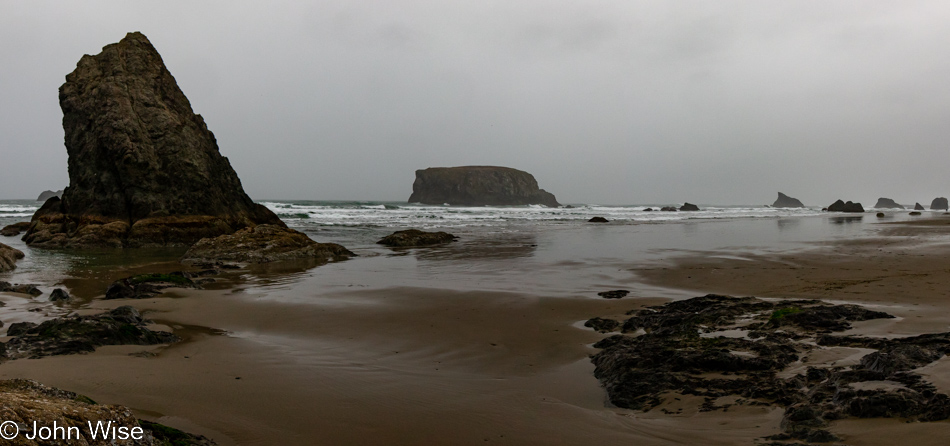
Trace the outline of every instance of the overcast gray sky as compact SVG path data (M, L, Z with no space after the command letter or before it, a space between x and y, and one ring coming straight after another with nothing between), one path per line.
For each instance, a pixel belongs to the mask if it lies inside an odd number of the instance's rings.
M837 198L864 201L868 207L881 195L905 204L950 195L950 149L950 3L943 1L576 1L547 0L405 1L24 1L0 0L0 198L26 198L69 184L57 90L83 54L95 54L130 31L142 31L156 47L195 109L206 121L252 198L407 200L416 169L433 166L502 165L529 171L562 202L770 204L779 190L813 205L827 205Z

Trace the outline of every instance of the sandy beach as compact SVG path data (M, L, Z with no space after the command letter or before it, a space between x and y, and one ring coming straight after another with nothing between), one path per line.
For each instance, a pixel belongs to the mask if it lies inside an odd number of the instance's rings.
M942 285L950 266L943 252L950 227L944 218L926 222L866 225L870 235L775 249L669 250L631 258L566 256L564 252L577 246L564 240L661 230L657 227L618 227L619 234L604 234L601 228L536 233L526 256L523 237L508 237L499 250L465 252L465 242L450 247L408 251L364 250L362 258L315 268L226 272L207 290L173 290L151 299L102 301L96 295L108 282L131 272L171 270L180 266L161 258L117 270L112 266L71 271L70 286L86 299L74 309L87 314L131 303L160 328L171 329L185 341L167 346L116 346L99 348L95 353L10 361L0 365L0 378L25 377L90 396L97 402L129 406L141 417L213 438L220 444L565 444L612 442L657 445L688 444L748 444L779 431L783 408L740 405L725 411L700 411L701 398L672 395L660 408L644 413L611 407L593 372L591 344L607 336L582 326L592 316L623 318L625 312L682 298L714 293L770 298L811 298L862 304L894 314L899 318L858 323L852 332L876 336L893 336L945 331L950 327L948 289ZM848 444L891 444L910 435L918 444L936 444L946 436L950 422L916 423L877 419L838 421L830 428ZM950 391L950 367L941 362L924 372L941 390ZM597 298L595 291L624 287L634 292L619 301ZM19 295L6 295L7 309L13 312L36 303ZM813 362L841 361L842 357L830 355ZM705 228L723 228L723 222L709 222ZM734 225L765 225L769 222L738 223Z

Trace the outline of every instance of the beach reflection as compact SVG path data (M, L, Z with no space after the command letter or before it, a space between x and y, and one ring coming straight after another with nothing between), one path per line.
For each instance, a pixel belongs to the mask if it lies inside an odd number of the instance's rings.
M505 234L489 234L472 239L461 239L456 242L434 247L411 249L412 254L420 261L473 260L494 260L528 258L534 255L538 244L536 235L532 233L509 233Z

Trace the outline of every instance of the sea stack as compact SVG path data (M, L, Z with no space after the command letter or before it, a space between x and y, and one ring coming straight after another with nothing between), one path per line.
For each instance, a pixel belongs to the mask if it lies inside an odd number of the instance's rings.
M63 194L63 190L54 191L50 190L46 190L39 195L36 201L44 202L53 197L57 197L61 198L62 194Z
M918 202L919 203L915 203L914 210L917 211L921 211L926 209Z
M23 239L31 246L57 248L98 247L189 246L201 238L233 233L237 230L262 224L285 226L275 214L250 200L227 159L220 154L215 138L200 115L194 113L189 102L164 64L160 55L142 33L132 32L118 43L106 46L97 56L84 55L58 91L62 110L70 183L60 198L50 198L34 216L32 225Z
M560 206L553 194L539 188L537 181L530 173L507 167L487 166L463 166L461 167L439 167L417 170L412 193L407 202L439 205L443 204L467 206L542 205L552 207Z
M930 209L933 210L948 210L948 199L943 197L938 197L933 200Z
M861 203L854 203L850 201L846 202L839 199L834 203L827 207L827 211L832 212L841 212L858 213L862 213L865 211Z
M883 209L904 209L904 207L896 202L892 199L888 198L882 198L884 197L878 199L877 203L875 204L874 208Z
M778 196L777 200L773 203L772 207L777 208L801 208L805 207L803 203L799 200L795 198L786 195L778 191Z

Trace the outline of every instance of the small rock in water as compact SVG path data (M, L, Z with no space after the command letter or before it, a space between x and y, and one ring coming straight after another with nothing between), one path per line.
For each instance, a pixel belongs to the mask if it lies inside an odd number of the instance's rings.
M409 230L398 231L379 240L376 244L380 244L392 247L413 247L433 245L452 242L459 238L446 232L428 232L415 229L407 229Z
M885 214L881 212L880 212L875 215L880 218L882 217L885 217Z
M609 222L606 218L597 216L588 220L588 222L599 223L607 223Z
M609 291L599 292L598 295L604 298L609 299L619 299L624 297L629 294L629 290L613 290Z
M49 299L51 301L68 301L71 296L64 290L60 288L55 288L51 293Z
M913 211L909 213L909 215L914 216L920 216L921 214L922 213L917 211Z

